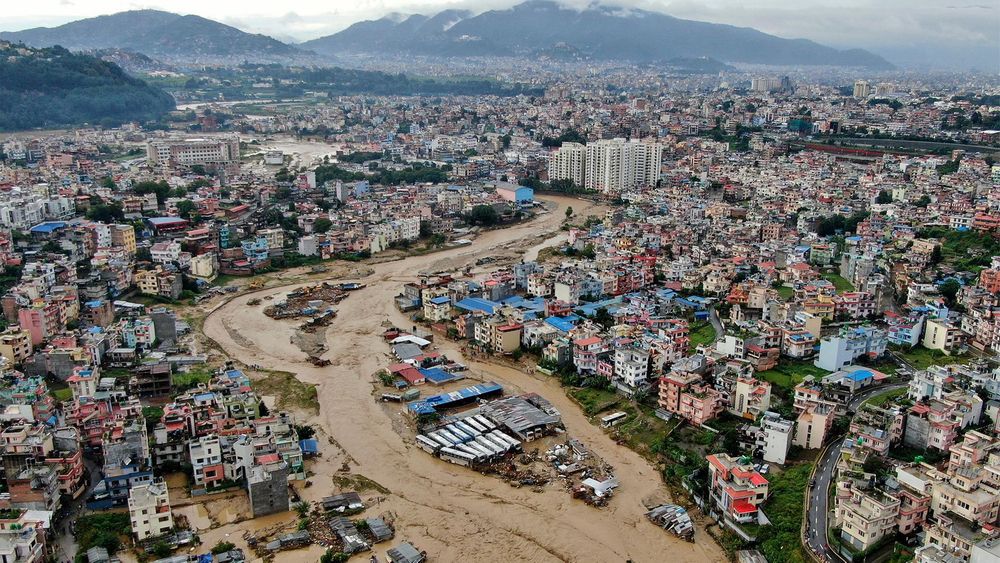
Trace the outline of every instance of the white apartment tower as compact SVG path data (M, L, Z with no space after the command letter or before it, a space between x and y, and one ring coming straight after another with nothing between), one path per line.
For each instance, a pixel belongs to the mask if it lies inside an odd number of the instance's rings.
M553 153L549 162L548 171L549 181L560 180L570 180L577 186L584 186L586 179L587 147L583 144L571 142L564 142L560 148Z
M622 190L647 185L654 185L659 180L663 146L655 142L617 138L609 140L602 140L586 145L587 153L585 187L589 189L609 193L616 193Z
M862 99L866 98L870 95L871 91L871 86L867 81L861 80L856 80L854 84L853 93L854 98Z

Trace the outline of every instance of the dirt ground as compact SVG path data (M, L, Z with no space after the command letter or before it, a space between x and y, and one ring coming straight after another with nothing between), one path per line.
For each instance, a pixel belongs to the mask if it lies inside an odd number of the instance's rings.
M559 238L566 205L572 205L579 216L604 213L600 206L576 198L544 197L555 205L551 211L529 222L506 229L482 233L472 245L433 254L374 264L370 274L359 278L328 278L334 281L361 281L369 285L338 305L339 314L327 332L327 357L333 364L319 369L306 362L306 354L290 342L296 324L271 320L262 314L263 304L252 308L246 302L289 291L292 286L273 287L209 305L214 309L203 322L203 333L229 356L247 365L294 372L301 381L319 385L320 414L303 421L319 428L323 457L312 466L311 487L299 489L308 501L338 492L333 477L346 474L363 475L390 492L368 491L363 496L378 503L375 513L390 512L396 516L397 540L409 540L428 553L432 561L554 561L593 562L724 561L723 551L702 528L693 544L678 539L646 522L644 504L667 502L670 497L655 468L637 454L614 443L604 432L590 423L577 406L566 397L558 383L510 368L463 359L458 343L440 343L440 350L503 385L543 395L561 411L567 431L615 468L621 485L608 506L599 510L573 499L559 486L535 493L527 488L516 489L498 479L438 460L408 443L397 429L405 422L402 408L386 410L372 398L371 375L392 362L388 348L380 337L385 321L405 328L411 324L392 304L404 283L418 280L420 272L458 270L485 256L526 253L530 257ZM224 539L245 547L240 538L243 531L274 525L279 518L273 517L220 526L200 534L207 546ZM277 561L314 560L305 549L278 554ZM294 512L283 516L289 527L295 524ZM377 546L380 559L388 543ZM484 265L480 270L496 267L496 263Z

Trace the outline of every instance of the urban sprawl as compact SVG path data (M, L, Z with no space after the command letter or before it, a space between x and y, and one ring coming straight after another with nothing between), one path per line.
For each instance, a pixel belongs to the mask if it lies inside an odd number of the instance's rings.
M840 85L761 72L678 79L671 89L607 68L601 76L545 85L544 96L335 96L286 102L204 102L176 110L167 126L13 133L0 138L0 357L0 562L345 561L352 557L411 563L440 560L687 561L907 561L945 563L1000 561L1000 89L968 78L851 78Z

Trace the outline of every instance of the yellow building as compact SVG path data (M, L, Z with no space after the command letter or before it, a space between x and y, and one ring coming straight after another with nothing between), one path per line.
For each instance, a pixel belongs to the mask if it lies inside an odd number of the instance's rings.
M23 361L31 355L33 350L30 333L17 326L12 326L0 335L0 354L10 362L15 364Z
M121 247L130 254L135 255L137 248L134 227L130 225L120 224L116 224L111 227L112 246Z

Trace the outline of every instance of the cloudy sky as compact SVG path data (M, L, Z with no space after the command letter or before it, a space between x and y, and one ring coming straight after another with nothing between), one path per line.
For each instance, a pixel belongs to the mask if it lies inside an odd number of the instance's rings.
M858 47L870 49L900 64L909 65L925 62L938 67L949 65L965 67L972 65L995 69L1000 68L1000 4L995 0L605 0L606 4L635 6L683 18L752 27L781 37L810 39L835 47ZM154 8L180 13L196 14L229 24L247 31L265 33L287 41L309 39L336 32L359 20L378 18L392 12L429 14L447 8L462 8L477 11L509 7L520 0L288 0L283 2L251 0L47 0L5 1L0 16L0 30L11 31L30 27L58 25L75 19L133 9ZM567 5L584 6L592 0L560 0Z

